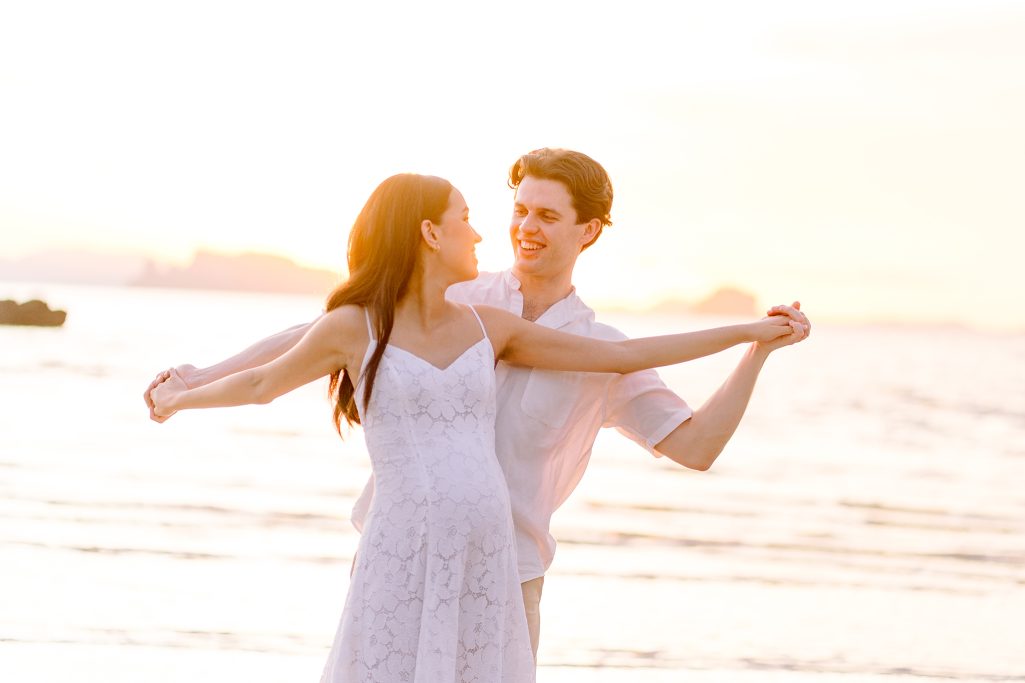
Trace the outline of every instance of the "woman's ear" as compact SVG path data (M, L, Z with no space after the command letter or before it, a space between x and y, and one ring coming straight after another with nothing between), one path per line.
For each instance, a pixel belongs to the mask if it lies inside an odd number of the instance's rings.
M427 247L433 251L438 251L440 246L434 224L429 220L424 220L421 224L421 232L422 238Z

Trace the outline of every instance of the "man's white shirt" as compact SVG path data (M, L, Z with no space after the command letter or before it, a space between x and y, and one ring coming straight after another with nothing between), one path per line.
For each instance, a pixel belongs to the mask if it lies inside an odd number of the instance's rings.
M508 484L515 530L521 583L542 576L554 558L556 542L549 530L552 515L578 486L588 463L595 438L601 427L613 427L657 457L653 447L693 414L686 402L668 389L653 370L620 375L543 370L511 366L501 362L496 366L497 386L496 453ZM510 270L497 273L481 273L477 279L449 287L446 298L461 303L490 305L522 316L523 300L519 282ZM626 339L622 332L594 320L594 312L573 292L550 307L535 323L574 334L608 340ZM373 481L371 477L352 510L352 524L361 531L373 496Z

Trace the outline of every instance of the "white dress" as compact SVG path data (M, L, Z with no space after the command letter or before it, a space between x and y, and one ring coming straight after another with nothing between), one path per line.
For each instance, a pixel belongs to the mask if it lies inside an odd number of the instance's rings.
M325 683L528 683L534 680L534 669L516 561L514 534L507 487L495 454L495 381L493 349L482 324L483 337L443 370L393 344L386 347L378 369L368 410L362 411L362 382L357 383L357 398L376 485L375 495L365 523L342 617L321 681ZM364 365L376 344L372 334Z

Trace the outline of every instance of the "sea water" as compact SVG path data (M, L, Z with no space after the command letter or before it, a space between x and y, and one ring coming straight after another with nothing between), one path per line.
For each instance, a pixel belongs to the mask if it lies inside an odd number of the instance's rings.
M816 324L809 341L770 356L741 426L710 472L695 472L649 454L609 429L599 437L588 474L552 523L560 547L544 586L538 680L544 682L657 683L665 681L1025 681L1025 335L943 327ZM357 534L348 522L349 511L370 470L359 430L340 439L332 427L325 382L316 382L268 405L182 413L161 426L149 421L141 394L156 372L177 363L210 364L271 333L316 317L322 303L317 297L3 283L4 297L40 297L70 312L60 329L0 327L0 680L13 683L214 681L285 682L317 680L342 609ZM724 381L744 351L740 348L659 372L696 409ZM696 329L730 321L620 313L600 316L632 336Z

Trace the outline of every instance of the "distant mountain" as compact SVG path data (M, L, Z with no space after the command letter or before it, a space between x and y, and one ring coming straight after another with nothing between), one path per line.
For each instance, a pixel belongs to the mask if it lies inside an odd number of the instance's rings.
M44 250L15 260L0 260L0 280L46 281L50 282L101 285L122 285L139 276L146 264L146 258L141 255L127 255L105 254L79 250Z
M185 267L161 266L151 261L147 261L141 275L127 283L136 286L253 291L304 294L325 294L339 282L339 275L330 271L304 268L283 257L256 253L229 255L200 251L195 256L191 264Z
M725 287L717 290L707 297L697 302L690 302L678 299L666 299L645 310L649 312L665 315L703 315L749 317L757 315L758 310L756 298L751 294L735 288ZM609 310L636 310L617 307Z
M698 314L713 315L740 316L749 317L757 314L757 301L753 295L735 288L721 288L703 300L693 305L693 312Z
M311 294L325 295L339 280L338 274L329 271L304 268L283 257L256 253L228 255L200 250L186 268L159 263L142 255L125 254L119 255L66 249L41 251L18 259L0 260L0 280L50 282L91 285L172 287L196 289L212 289Z

